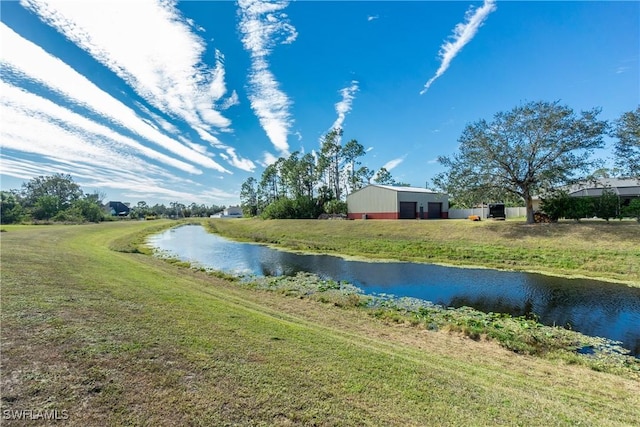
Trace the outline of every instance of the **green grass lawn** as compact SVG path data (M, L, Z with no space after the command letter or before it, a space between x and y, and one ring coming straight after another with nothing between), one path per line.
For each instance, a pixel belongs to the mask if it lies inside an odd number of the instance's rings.
M110 248L136 248L126 242L138 239L145 228L166 225L160 222L116 222L95 225L6 227L1 237L2 285L1 289L2 409L3 421L13 411L65 410L65 425L351 425L355 426L492 425L634 425L640 417L640 378L636 374L616 375L595 371L581 365L514 354L489 341L468 339L456 333L436 332L373 318L366 312L244 287L224 279L162 261L135 251L117 252ZM33 425L34 421L24 420L14 424Z
M622 282L640 287L640 224L634 221L618 221L584 220L580 223L568 222L528 225L523 221L486 221L476 222L464 220L417 221L413 220L329 221L305 220L267 220L246 219L242 220L212 220L207 224L214 231L231 238L272 244L294 250L330 253L369 259L388 259L540 272L547 274L569 276L581 276Z

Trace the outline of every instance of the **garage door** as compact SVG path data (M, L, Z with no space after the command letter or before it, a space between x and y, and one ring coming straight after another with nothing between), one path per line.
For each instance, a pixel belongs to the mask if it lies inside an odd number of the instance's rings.
M415 219L416 217L416 207L417 203L415 202L400 202L400 206L399 218L402 219Z
M428 202L428 218L431 219L437 219L441 218L442 204L443 203L434 203L430 202L429 204Z

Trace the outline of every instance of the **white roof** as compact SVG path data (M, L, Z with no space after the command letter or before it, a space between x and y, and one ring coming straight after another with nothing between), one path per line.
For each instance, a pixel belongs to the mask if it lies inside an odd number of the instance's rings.
M400 186L383 185L377 184L371 184L368 186L382 188L394 191L403 192L427 193L432 194L443 194L433 190L418 187Z

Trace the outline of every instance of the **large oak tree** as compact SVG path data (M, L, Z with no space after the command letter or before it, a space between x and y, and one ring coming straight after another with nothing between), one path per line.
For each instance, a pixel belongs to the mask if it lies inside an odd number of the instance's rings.
M83 192L80 186L76 183L70 175L66 174L57 173L50 176L41 176L33 178L22 185L22 196L26 206L35 206L39 199L45 196L48 196L55 199L56 210L67 209L77 200L83 197Z
M493 200L508 192L523 199L527 209L527 223L534 223L532 197L542 190L566 184L593 169L598 162L592 159L593 150L603 147L603 135L607 127L606 121L598 120L599 109L594 109L576 114L572 109L557 102L543 102L539 101L517 106L510 111L497 113L491 122L483 120L467 125L459 139L459 152L450 157L440 157L439 161L447 170L434 178L434 184L450 194L454 200L458 199Z

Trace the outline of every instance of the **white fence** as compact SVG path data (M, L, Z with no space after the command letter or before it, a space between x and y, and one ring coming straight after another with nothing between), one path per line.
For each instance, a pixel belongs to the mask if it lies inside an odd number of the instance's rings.
M477 215L484 219L488 217L489 213L489 207L483 208L459 209L450 209L448 217L451 219L465 219L472 215ZM509 207L505 208L505 218L513 218L522 217L526 216L526 207Z

